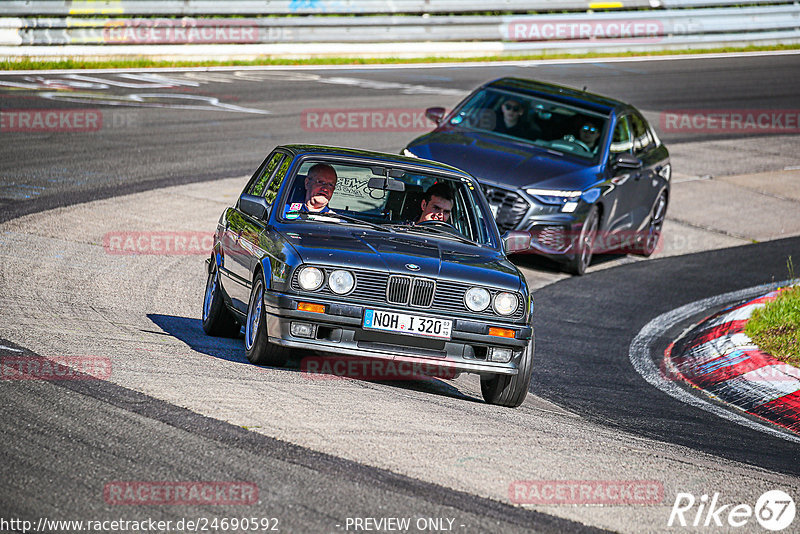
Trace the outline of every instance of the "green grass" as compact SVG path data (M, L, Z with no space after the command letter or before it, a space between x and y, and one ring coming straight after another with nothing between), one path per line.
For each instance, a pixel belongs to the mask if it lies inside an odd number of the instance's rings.
M176 61L156 60L144 57L109 60L73 59L53 61L24 58L0 61L0 71L17 70L84 69L113 68L171 68L224 66L303 65L356 65L379 64L403 64L480 61L485 62L526 60L627 57L671 55L689 55L701 53L727 53L738 52L794 50L800 49L800 44L794 45L735 47L706 49L664 51L578 54L560 53L546 53L522 55L504 55L473 57L452 57L396 58L355 58L349 57L331 58L289 59L265 57L254 60L212 61L194 61L190 60Z
M759 347L763 351L768 353L777 359L793 365L800 366L800 286L793 286L792 288L782 291L774 301L769 302L762 308L756 310L750 320L746 323L745 332Z

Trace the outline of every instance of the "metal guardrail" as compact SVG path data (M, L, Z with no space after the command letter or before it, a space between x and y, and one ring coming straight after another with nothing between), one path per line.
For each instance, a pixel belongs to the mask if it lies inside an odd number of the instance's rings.
M584 11L590 9L682 8L690 7L727 6L738 5L735 0L495 0L488 4L483 0L59 0L0 0L0 16L76 16L87 15L130 16L183 16L238 15L383 14L403 13L412 14L440 13L531 12ZM786 4L786 0L754 0L759 4Z
M681 36L792 31L800 29L800 3L746 8L713 8L686 10L640 11L544 15L396 17L391 16L236 18L196 19L42 18L0 19L0 45L118 45L305 43L359 43L488 41L532 42L589 41L597 44L613 41L655 45Z
M529 53L569 53L643 51L800 43L800 2L768 1L749 7L730 7L731 0L643 0L592 2L572 0L498 0L490 8L516 14L493 16L457 14L475 10L479 0L290 0L233 1L181 0L98 0L94 1L0 0L0 15L12 12L88 15L84 16L56 16L0 17L0 58L39 57L46 58L145 56L163 58L251 59L266 56L291 58L337 56L364 57L405 57L511 55ZM668 9L586 11L586 5L612 7L623 4L627 7L656 6ZM221 11L245 16L197 18L179 15L211 14ZM423 16L395 15L389 14L423 9ZM527 14L534 8L549 10L548 14ZM313 13L348 13L353 16L326 16ZM274 9L274 16L254 17L246 14L270 14ZM551 13L573 8L583 12ZM378 9L387 11L381 15L367 14Z

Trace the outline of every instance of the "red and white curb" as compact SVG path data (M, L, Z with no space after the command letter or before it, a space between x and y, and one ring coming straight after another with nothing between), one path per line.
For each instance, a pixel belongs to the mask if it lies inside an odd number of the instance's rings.
M735 406L750 414L770 421L800 434L800 369L782 362L761 351L744 332L745 324L754 311L775 298L784 289L778 289L740 305L727 309L704 320L694 332L693 337L681 351L675 351L673 343L665 350L664 363L666 373L672 378L686 381L720 400Z

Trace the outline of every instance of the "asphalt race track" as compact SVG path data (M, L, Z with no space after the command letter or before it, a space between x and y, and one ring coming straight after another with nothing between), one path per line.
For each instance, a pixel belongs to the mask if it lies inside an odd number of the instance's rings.
M718 495L720 503L754 505L761 494L775 488L800 497L800 443L774 426L771 433L731 422L678 401L648 384L629 360L630 343L651 319L694 301L787 278L786 257L800 258L800 237L638 261L624 256L599 260L585 277L569 279L534 257L517 259L536 289L536 360L531 396L517 411L482 404L477 377L463 376L454 381L389 383L306 378L295 360L286 369L256 368L245 361L242 341L205 337L198 323L204 280L203 254L127 255L108 249L111 232L210 232L223 208L233 202L245 180L274 145L293 142L324 143L396 152L428 126L357 128L331 132L310 121L311 114L390 109L397 115L433 105L452 106L479 82L509 74L583 87L632 102L657 126L680 176L727 175L776 170L798 165L798 133L759 135L659 129L660 117L675 110L794 110L800 100L800 54L647 61L595 61L534 64L395 68L233 69L210 72L0 74L3 123L0 132L0 351L2 358L97 357L110 366L100 380L0 380L0 451L0 519L47 520L165 520L176 533L178 521L236 517L275 518L279 532L397 531L388 523L371 530L354 519L410 518L413 532L575 532L607 530L626 532L695 531L668 523L677 494ZM664 490L658 503L588 505L517 504L510 490L518 481L653 481ZM108 496L108 487L133 481L240 482L258 489L255 501L235 504L120 504ZM658 337L651 357L657 363L667 345L710 310L675 325ZM55 111L60 126L22 127L8 121ZM761 529L753 517L744 527L698 528L706 532L752 532ZM40 532L78 531L45 523ZM0 531L24 531L0 521Z
M32 74L0 77L4 110L45 109L103 110L102 129L74 135L43 131L5 136L0 164L4 183L0 195L3 219L46 208L168 185L251 174L272 145L297 141L360 147L395 152L428 127L411 131L315 131L303 124L302 113L309 110L422 109L433 105L452 106L478 84L500 76L531 77L608 94L636 105L657 125L662 112L690 109L794 109L800 77L796 54L782 56L733 58L718 61L689 59L679 61L558 63L527 67L513 66L438 67L426 69L319 69L254 71L236 68L227 73L196 72L179 76L161 75ZM779 169L795 163L792 136L774 135L744 147L731 135L681 130L669 133L659 128L661 137L691 168L675 169L686 174L738 174L744 167L749 171ZM688 144L701 140L708 142L701 152ZM674 144L682 144L678 154Z
M785 256L800 251L800 237L771 242L639 263L595 273L590 283L586 278L569 279L536 291L538 308L550 312L537 315L537 353L540 365L535 376L537 393L591 420L655 439L666 441L794 476L799 475L798 444L743 428L727 428L711 415L699 410L691 410L657 390L640 388L641 378L626 359L628 347L619 345L620 338L633 339L650 319L689 302L787 278ZM654 359L660 359L668 344L676 339L686 327L708 316L710 311L703 311L697 316L675 326L661 337Z

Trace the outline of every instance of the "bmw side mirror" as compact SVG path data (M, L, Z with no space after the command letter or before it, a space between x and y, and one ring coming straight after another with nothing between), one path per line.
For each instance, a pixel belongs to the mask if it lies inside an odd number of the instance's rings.
M642 161L637 158L629 153L625 152L617 155L614 159L613 164L615 168L634 169L640 169L643 165Z
M265 220L270 206L264 197L246 194L242 194L239 200L239 210L257 219Z
M425 114L426 117L433 122L438 125L442 122L446 113L445 108L441 107L433 107L426 109Z
M503 247L506 254L511 254L526 251L530 249L532 238L530 232L520 231L508 231L502 235Z

